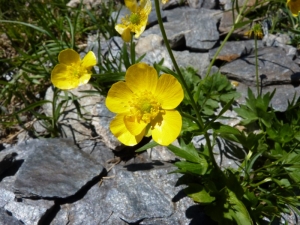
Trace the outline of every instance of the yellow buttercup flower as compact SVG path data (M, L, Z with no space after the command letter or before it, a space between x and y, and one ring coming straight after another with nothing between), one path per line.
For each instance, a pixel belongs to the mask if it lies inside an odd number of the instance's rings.
M153 67L143 63L138 63L129 67L125 76L125 81L120 81L112 85L108 93L106 100L106 105L109 110L117 114L110 124L110 131L117 137L119 141L126 145L131 146L135 145L141 141L144 136L151 136L158 144L166 146L172 143L178 136L181 130L182 124L182 119L180 113L175 109L183 99L184 95L183 90L181 85L175 77L169 74L162 74L159 78L156 71Z
M250 38L254 37L255 36L257 37L255 38L262 39L263 37L263 33L261 25L259 23L255 23L257 24L254 24L250 30L246 32L245 31L245 35L249 37Z
M300 0L287 0L287 5L290 10L292 13L292 15L296 17L296 15L297 17L300 10Z
M138 38L145 29L148 19L148 15L150 14L151 10L151 0L140 0L140 1L138 5L137 0L125 0L125 4L128 9L130 10L131 14L126 16L121 20L121 24L117 24L115 27L116 31L122 36L122 38L125 42L129 42L131 39L131 33L134 33L136 38Z
M91 77L92 72L91 71L92 67L97 64L97 60L95 54L90 50L81 61L80 55L72 49L67 49L60 52L58 58L59 64L55 66L51 73L51 81L53 85L60 89L66 90L75 88L81 85L88 83Z

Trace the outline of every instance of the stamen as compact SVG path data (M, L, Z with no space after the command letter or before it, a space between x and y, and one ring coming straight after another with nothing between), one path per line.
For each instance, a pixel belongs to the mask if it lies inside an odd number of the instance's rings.
M145 91L135 95L133 99L129 102L130 108L130 113L131 113L130 117L134 116L137 122L138 122L142 121L146 123L150 123L160 112L161 110L161 106L154 97L151 92Z

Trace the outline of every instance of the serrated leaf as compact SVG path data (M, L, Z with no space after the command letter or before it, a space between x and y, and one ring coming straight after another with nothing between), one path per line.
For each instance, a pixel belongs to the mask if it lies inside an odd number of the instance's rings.
M188 172L193 174L204 175L206 172L208 168L208 164L205 159L199 159L202 161L198 163L193 163L184 161L176 162L175 165L176 166L182 171L184 172Z
M159 144L154 141L152 141L148 143L134 151L137 152L141 152L154 147L158 146Z
M201 204L208 204L214 201L215 199L215 197L210 195L205 189L202 185L193 183L189 184L188 183L188 187L184 189L184 192L196 202L200 203Z
M228 201L230 205L230 209L229 212L230 214L235 220L238 225L253 225L253 223L248 211L244 204L236 197L235 193L229 190L228 191L229 198Z
M187 145L186 145L182 143L180 148L173 145L169 145L168 148L168 149L172 151L175 155L187 160L187 161L197 163L202 163L202 160L199 155L197 151L192 143L190 143Z

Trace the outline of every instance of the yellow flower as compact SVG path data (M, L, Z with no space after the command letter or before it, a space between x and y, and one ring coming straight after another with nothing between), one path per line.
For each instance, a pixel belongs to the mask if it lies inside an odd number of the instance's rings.
M290 10L292 13L292 15L296 17L296 15L297 17L300 10L300 0L287 0L287 5Z
M252 38L255 36L257 37L255 38L262 39L263 37L263 33L261 25L259 23L255 23L250 30L245 32L245 36L249 36L247 37Z
M59 64L55 66L51 73L51 81L53 85L60 89L72 89L84 84L88 83L91 77L92 72L91 71L92 67L97 64L97 60L95 54L90 50L81 61L80 55L72 49L65 49L59 53L58 58Z
M170 0L162 0L162 3L165 4Z
M135 145L141 141L144 136L151 136L158 144L166 146L173 142L178 136L181 130L182 124L182 119L180 113L175 109L183 99L184 96L182 86L174 76L167 74L162 74L159 78L156 71L153 67L143 63L138 63L128 68L125 77L125 82L120 81L112 85L106 100L106 105L109 110L117 114L110 124L110 131L117 137L119 141L126 145L131 146Z
M145 29L146 25L147 25L148 17L151 11L151 0L140 0L139 4L138 5L137 0L125 0L125 4L127 8L131 11L131 15L127 15L121 20L121 24L117 24L115 27L116 31L122 36L122 38L125 42L129 42L131 39L131 33L135 33L135 37L138 38Z

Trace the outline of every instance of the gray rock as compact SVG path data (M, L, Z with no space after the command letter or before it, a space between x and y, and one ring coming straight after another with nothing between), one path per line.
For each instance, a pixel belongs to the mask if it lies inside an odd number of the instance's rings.
M283 48L286 52L286 55L290 57L288 58L294 59L297 55L297 48L287 44L291 43L291 38L286 34L277 34L275 35L271 34L267 34L269 35L265 35L262 41L265 46L270 47L279 47Z
M188 3L190 7L198 9L201 8L205 8L212 9L216 7L216 1L214 0L188 0Z
M96 177L99 176L103 169L103 167L94 161L91 156L81 151L71 140L61 139L50 139L48 140L41 140L32 154L27 158L18 172L16 180L14 184L14 189L16 194L21 197L58 198L65 198L73 195L89 182ZM43 145L42 149L37 147Z
M70 0L67 4L67 6L74 8L80 6L78 5L83 4L87 9L91 9L91 7L96 7L100 5L102 3L106 1L104 0L82 0L84 1L76 0Z
M157 146L147 150L147 153L149 158L154 161L162 161L169 162L174 161L177 157L170 151L164 146Z
M186 25L184 22L172 21L173 22L168 22L164 23L164 28L167 35L170 46L173 49L177 48L181 48L184 46L185 42L185 35L188 31L186 29L182 29L182 28L187 26ZM142 37L148 36L151 34L153 34L158 35L162 37L159 25L155 25L147 30L142 34Z
M232 61L242 56L243 55L248 55L254 52L255 46L254 40L246 40L242 41L230 41L226 42L224 46L218 55L216 59L228 62ZM210 50L209 49L209 53L210 59L212 59L216 53L219 48L220 47L217 47ZM263 47L263 45L262 41L258 40L257 43L257 47L259 48Z
M279 33L275 35L273 34L269 34L264 36L263 41L264 45L268 47L275 46L273 47L277 47L281 44L286 45L290 43L291 42L291 38L286 34L281 34Z
M234 23L233 18L237 18L236 17L238 14L236 10L234 10L234 12L231 10L226 10L222 15L221 22L220 20L219 30L222 36L226 35L231 29ZM251 27L248 23L240 28L235 29L232 35L232 37L241 38L245 38L246 36L246 32L250 30ZM242 21L240 21L240 22L248 20L248 19L244 17Z
M154 34L149 34L148 36L142 37L137 41L135 50L137 55L140 56L141 56L148 53L148 52L153 51L162 47L163 45L163 39L160 35Z
M243 160L246 155L243 149L238 146L220 138L217 138L216 143L213 147L214 156L217 163L222 169L229 168L231 168L238 169L241 161ZM198 148L202 145L205 145L206 141L203 135L201 135L193 137L192 142L196 148ZM212 141L212 137L210 137L211 139Z
M171 9L173 10L165 10L164 12L166 16L166 22L182 22L184 19L185 14L190 12L197 11L197 9L195 9L185 6L180 6L182 7L178 7ZM186 29L183 27L181 27L181 30Z
M14 200L15 196L13 192L7 190L2 188L0 188L0 208L2 208L8 203Z
M91 94L92 91L98 92L90 84L86 84L78 87L78 88L70 90L67 94L71 98L72 95L77 97L78 104L82 107L80 108L81 114L78 111L75 104L73 103L71 99L66 102L61 109L60 115L58 123L62 137L74 139L77 142L89 139L94 135L93 130L92 123L93 119L96 119L97 115L92 114L91 112L95 112L95 108L97 103L103 101L104 97L99 94ZM48 103L43 106L44 111L48 116L52 116L52 104ZM45 99L48 100L53 101L53 88L50 86L46 92ZM57 104L58 105L62 100L66 98L64 92L60 92L59 97Z
M138 41L136 50L138 56L142 56L143 54L148 53L147 54L142 61L152 65L159 62L160 60L164 59L163 65L169 68L174 68L173 64L168 54L167 49L161 44L162 38L159 36L154 34L150 34L147 36L142 38ZM173 53L177 63L179 67L183 67L184 68L188 67L192 67L197 71L199 75L204 75L210 63L208 53L203 53L184 51L175 51L174 49Z
M186 46L191 49L196 50L205 51L210 49L213 48L219 39L219 33L217 29L217 24L218 20L215 18L211 16L206 14L202 14L198 12L189 12L191 13L185 15L185 22L187 26L187 31L189 31L185 33Z
M25 224L23 223L14 217L8 214L6 210L2 208L0 208L0 224L3 225L21 225Z
M183 4L184 3L180 0L169 0L166 4L162 4L161 7L163 10L175 8L173 7L177 7Z
M4 172L9 168L10 168L15 160L17 153L13 152L11 152L7 153L7 151L0 151L0 175Z
M4 208L9 212L16 218L21 221L26 225L38 225L40 220L51 207L53 207L54 203L53 201L43 200L37 200L23 199L22 202L18 202L14 201L9 202Z
M10 163L8 164L11 166L6 168L7 170L11 169L10 167L13 167L21 163L18 162L24 161L35 149L31 143L36 143L37 140L30 139L32 140L24 141L21 143L14 146L9 147L4 150L0 152L0 159L2 156L2 159L8 157ZM10 161L10 160L12 156L14 160ZM2 165L0 170L3 168L5 168L4 166L2 167Z
M111 132L109 126L110 122L115 116L115 114L109 111L106 106L105 103L105 99L103 96L103 99L96 104L95 105L92 111L92 114L96 116L94 118L93 116L92 124L97 134L101 137L101 141L105 143L107 147L111 148L112 149L117 149L121 147L122 146L121 144Z
M98 164L103 165L103 166L107 164L107 161L112 159L113 157L114 159L114 154L112 150L107 147L103 142L96 142L92 140L87 140L80 143L79 144L79 148L84 152L90 155Z
M148 17L148 20L147 27L150 27L158 23L157 20L157 16L155 6L154 0L151 0L152 4L152 8L151 12ZM162 10L162 4L160 4L160 13L163 20L167 19L166 18L165 13L166 12Z
M258 49L258 68L259 76L263 78L262 81L262 85L265 86L267 85L299 83L299 75L300 70L299 66L295 63L288 57L283 49L279 48L269 47L265 47L267 48ZM229 63L228 63L220 68L221 73L226 75L228 78L239 81L245 84L252 86L256 86L255 65L255 54L250 54L250 55L242 57Z
M215 45L219 38L219 33L216 25L218 21L222 14L221 11L204 9L190 9L185 7L181 7L183 8L172 10L167 15L167 20L171 22L164 23L164 26L171 48L176 49L185 47L190 48L194 50L198 50L202 51L207 50L211 48ZM158 25L155 25L144 32L141 36L146 36L150 34L162 35Z
M296 96L296 100L300 95L300 86L286 85L269 85L271 86L266 86L261 88L262 94L266 94L267 92L271 92L270 93L276 89L275 95L274 96L271 102L271 106L277 111L285 111L288 105L288 101L292 101L292 100L295 94ZM237 100L238 103L243 104L246 102L246 97L248 96L247 92L248 86L244 84L241 83L236 87L238 92L241 93L241 97ZM256 91L256 87L250 86L249 87L253 92L256 96L257 89Z
M195 205L191 199L186 197L182 192L182 187L174 187L179 175L177 174L167 174L175 169L172 165L152 162L153 163L135 164L130 164L124 167L120 165L115 166L112 170L108 178L104 180L100 187L96 186L92 187L84 197L84 198L72 204L64 205L56 218L52 221L51 225L65 224L68 222L75 225L85 221L87 225L100 224L106 225L135 223L146 224L166 224L170 225L189 224L192 219L205 221L205 219L208 221L197 205ZM193 206L195 214L191 218L186 216L186 210Z
M210 63L209 56L209 54L207 53L201 53L185 51L173 51L174 56L177 62L179 67L183 67L184 68L189 67L193 67L197 72L197 74L201 75L201 76L206 74L206 71Z

